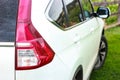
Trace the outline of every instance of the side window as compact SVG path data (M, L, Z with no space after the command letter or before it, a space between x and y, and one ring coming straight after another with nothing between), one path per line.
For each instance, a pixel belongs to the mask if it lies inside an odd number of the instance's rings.
M90 2L90 0L81 0L82 8L83 6L83 12L86 20L87 19L88 19L92 17L93 10L92 6Z
M63 27L68 27L66 25L66 21L64 9L63 4L61 0L54 0L54 2L53 2L48 14L51 19L60 26Z
M83 22L82 17L82 13L80 8L80 4L79 0L65 0L66 5L67 9L68 17L69 22L69 26L72 26L76 24L81 22L82 20Z
M67 28L76 24L81 23L79 22L83 21L82 12L81 14L80 4L79 0L54 0L52 4L48 13L49 17L54 21L52 22L56 24L57 22L57 25L63 28Z

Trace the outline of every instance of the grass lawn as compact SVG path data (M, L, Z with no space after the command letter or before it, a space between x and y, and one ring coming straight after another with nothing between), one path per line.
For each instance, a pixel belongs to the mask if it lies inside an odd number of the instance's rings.
M108 53L105 64L104 65L100 70L93 71L91 75L91 79L89 80L120 80L120 26L114 28L112 28L105 31L105 35L107 39L108 43Z

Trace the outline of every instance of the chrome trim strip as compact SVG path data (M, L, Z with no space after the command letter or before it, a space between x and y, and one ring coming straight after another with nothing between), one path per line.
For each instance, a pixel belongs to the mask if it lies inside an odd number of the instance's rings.
M0 42L0 47L14 47L15 45L15 43L13 42Z

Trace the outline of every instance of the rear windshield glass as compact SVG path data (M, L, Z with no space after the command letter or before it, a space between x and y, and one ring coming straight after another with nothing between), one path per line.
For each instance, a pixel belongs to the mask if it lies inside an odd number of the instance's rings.
M14 42L15 40L15 36L16 22L17 14L18 4L18 0L0 0L0 42Z

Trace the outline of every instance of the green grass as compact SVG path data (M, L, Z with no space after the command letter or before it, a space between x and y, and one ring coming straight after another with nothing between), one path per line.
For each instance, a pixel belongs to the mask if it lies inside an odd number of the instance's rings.
M104 65L100 70L97 70L93 71L91 75L91 79L89 80L120 80L120 27L114 27L116 28L112 28L105 31L105 35L107 39L108 43L108 50L109 48L108 53L105 64Z

